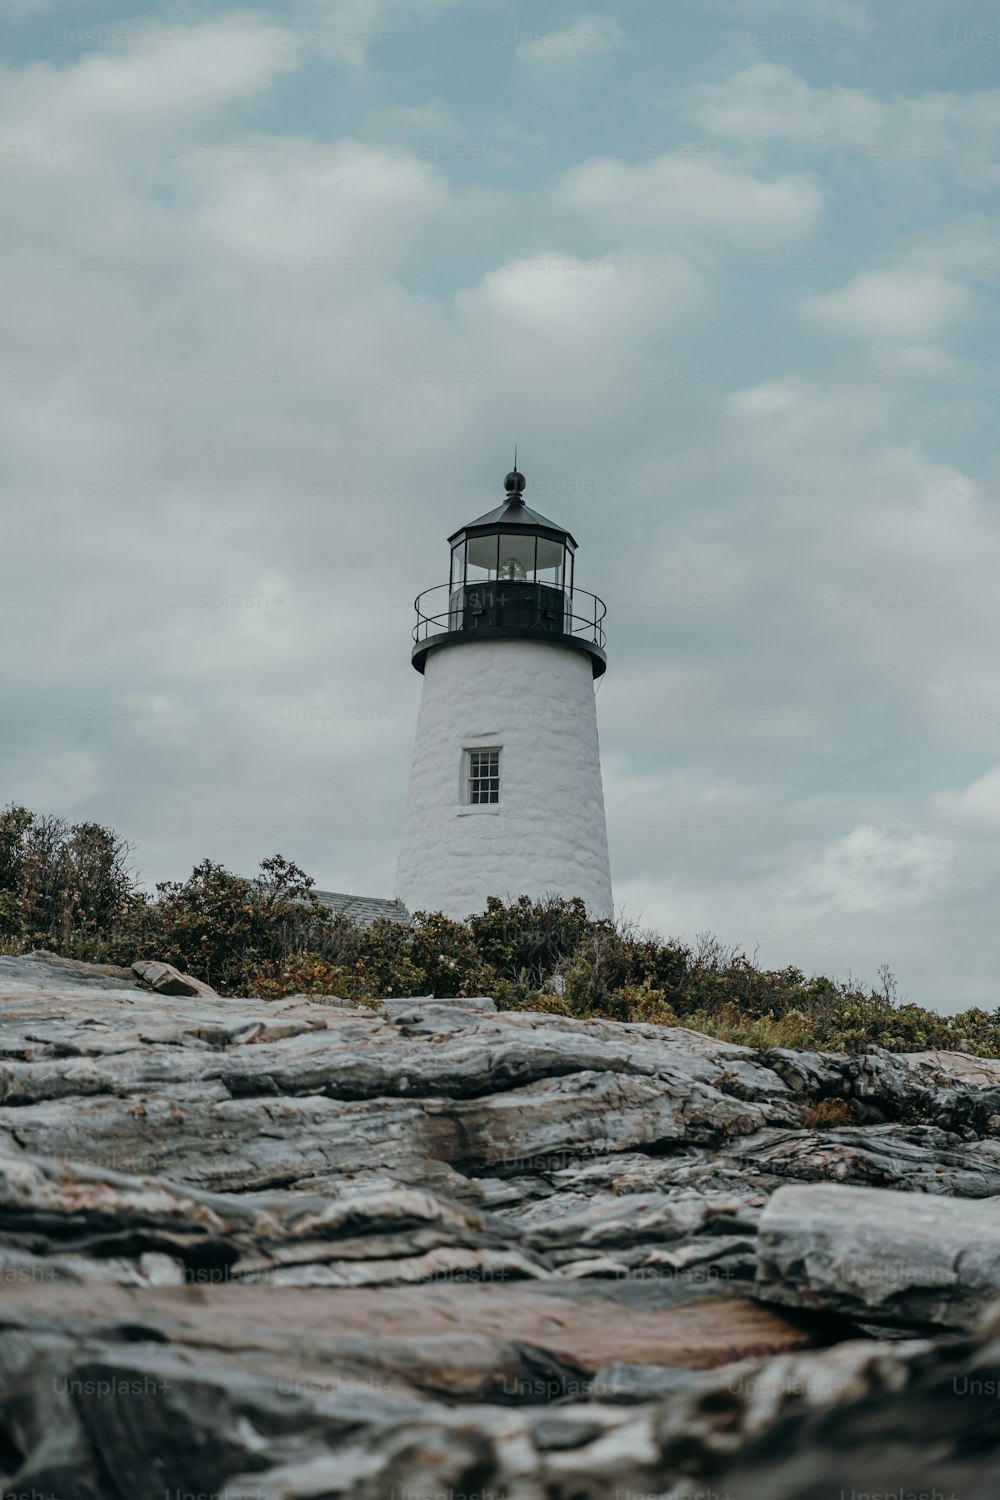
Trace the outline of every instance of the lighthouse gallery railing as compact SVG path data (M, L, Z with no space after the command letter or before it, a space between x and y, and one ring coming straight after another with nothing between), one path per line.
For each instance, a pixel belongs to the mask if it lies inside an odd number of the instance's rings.
M602 623L606 615L606 605L598 596L578 588L571 590L543 583L491 580L481 582L438 585L422 592L415 600L417 619L412 638L416 644L438 634L458 632L467 633L507 631L528 636L570 636L605 649L605 634Z

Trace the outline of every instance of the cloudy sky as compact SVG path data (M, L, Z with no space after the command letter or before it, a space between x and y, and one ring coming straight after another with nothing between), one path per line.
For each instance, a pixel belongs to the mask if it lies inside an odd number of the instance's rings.
M205 856L249 874L274 851L297 860L326 888L390 895L421 681L408 662L413 595L446 577L446 534L497 502L516 439L532 502L578 536L578 581L608 601L609 664L598 698L615 897L625 914L678 937L710 929L769 963L868 979L887 961L908 998L946 1010L1000 1004L997 852L1000 844L1000 460L996 440L1000 22L980 0L712 0L695 7L620 0L593 10L496 0L279 0L236 8L214 0L4 0L0 110L3 533L0 548L0 801L111 824L131 840L144 882L184 876Z

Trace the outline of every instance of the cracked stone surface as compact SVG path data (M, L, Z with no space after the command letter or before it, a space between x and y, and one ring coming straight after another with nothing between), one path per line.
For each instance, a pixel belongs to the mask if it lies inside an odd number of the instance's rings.
M489 998L396 1000L366 1007L302 995L279 1001L150 993L132 975L39 956L0 959L0 1470L4 1491L96 1500L206 1493L241 1500L488 1494L523 1500L726 1495L743 1500L840 1500L841 1492L939 1491L974 1500L1000 1493L1000 1325L985 1312L1000 1290L1000 1067L960 1054L843 1056L740 1048L681 1029L496 1011ZM849 1124L813 1126L834 1099Z

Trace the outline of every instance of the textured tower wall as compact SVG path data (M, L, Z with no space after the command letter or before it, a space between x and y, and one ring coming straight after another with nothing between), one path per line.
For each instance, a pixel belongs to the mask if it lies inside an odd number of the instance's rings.
M409 910L440 910L458 921L485 907L488 895L540 897L551 891L583 898L591 915L611 915L613 908L591 658L572 649L535 642L500 640L450 644L431 652L427 659L395 890ZM501 746L501 804L481 809L462 805L463 749Z

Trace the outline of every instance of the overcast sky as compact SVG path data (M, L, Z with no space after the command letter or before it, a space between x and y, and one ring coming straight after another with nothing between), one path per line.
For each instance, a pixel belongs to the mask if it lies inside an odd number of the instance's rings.
M1000 20L979 0L711 0L698 6L622 0L593 9L480 0L272 0L268 3L3 0L0 124L3 521L0 548L0 801L109 824L131 840L144 882L183 877L205 856L248 874L274 851L300 862L324 888L390 895L421 681L408 663L413 595L447 578L446 534L499 502L515 439L532 504L576 533L578 582L607 600L609 669L597 696L616 905L645 924L687 939L708 928L769 963L868 979L887 961L908 998L945 1010L998 1004L1000 793L1000 458L996 443Z

